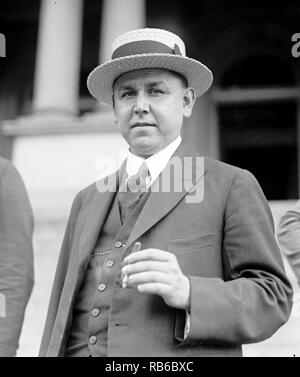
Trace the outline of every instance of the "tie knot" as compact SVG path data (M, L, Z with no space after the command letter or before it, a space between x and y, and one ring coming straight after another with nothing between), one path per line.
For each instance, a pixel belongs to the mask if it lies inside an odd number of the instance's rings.
M137 174L138 175L144 178L146 178L149 174L149 170L145 161L144 161L140 167Z
M137 174L133 175L134 176L129 177L127 184L129 191L134 192L145 192L147 189L146 179L149 175L149 170L147 166L146 162L143 162L138 171Z

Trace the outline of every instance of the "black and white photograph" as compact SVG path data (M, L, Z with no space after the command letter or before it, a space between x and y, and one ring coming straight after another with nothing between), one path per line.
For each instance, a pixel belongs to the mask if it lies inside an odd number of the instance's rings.
M207 357L300 357L300 1L239 0L2 0L0 4L0 358L101 357L103 371L137 374L163 372L199 373L198 358Z

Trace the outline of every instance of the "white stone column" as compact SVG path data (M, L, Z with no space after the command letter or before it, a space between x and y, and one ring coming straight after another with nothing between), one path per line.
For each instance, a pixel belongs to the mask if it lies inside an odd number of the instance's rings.
M114 39L119 35L130 30L145 27L146 19L145 0L103 0L102 17L100 40L99 61L101 63L111 58L111 46Z
M41 0L37 54L33 106L33 111L37 113L41 112L62 113L73 115L77 113L78 90L80 67L81 39L82 27L82 0Z
M146 0L103 0L100 35L99 58L99 64L110 59L112 50L111 49L113 40L119 35L127 31L145 27L146 21ZM83 117L91 124L95 123L99 128L99 117L101 117L106 110L111 111L111 106L99 101L96 105L94 111ZM113 129L116 130L114 123L114 117L111 113L111 121Z

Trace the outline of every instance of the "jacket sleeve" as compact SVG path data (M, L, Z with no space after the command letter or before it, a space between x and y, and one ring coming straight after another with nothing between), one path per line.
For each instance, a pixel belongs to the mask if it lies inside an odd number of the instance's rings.
M72 246L73 236L77 218L80 210L81 205L80 198L80 192L75 198L73 202L64 237L61 249L56 271L53 285L49 304L48 309L46 321L39 352L39 357L45 357L47 353L48 347L50 342L57 313L62 291L64 285L70 258Z
M218 344L242 344L261 341L271 336L289 317L292 305L292 288L285 274L279 248L274 235L273 218L267 202L262 191L253 175L247 171L238 170L233 181L227 198L224 216L224 236L222 248L224 279L216 278L209 278L190 276L191 286L191 296L190 327L188 335L181 344L195 343Z
M300 201L293 207L295 208L290 209L280 218L277 231L277 237L283 252L287 259L297 279L299 286L300 284Z
M33 221L32 211L24 184L18 172L9 161L2 172L0 184L0 356L5 357L15 356L17 350L26 306L32 291L34 277L33 268L33 254L32 243Z

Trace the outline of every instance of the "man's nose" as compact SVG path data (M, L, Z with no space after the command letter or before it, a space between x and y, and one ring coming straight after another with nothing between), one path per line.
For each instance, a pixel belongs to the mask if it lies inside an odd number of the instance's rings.
M136 97L136 101L134 107L134 112L137 114L145 114L149 112L149 103L144 93L140 91Z

